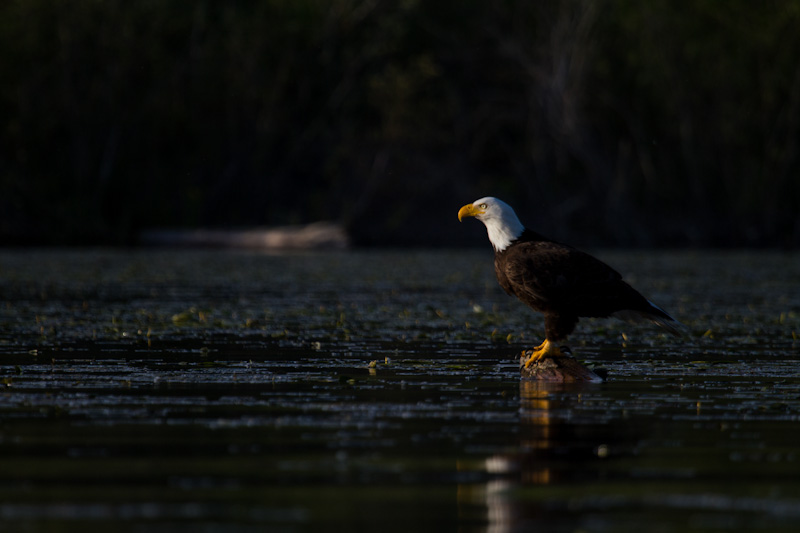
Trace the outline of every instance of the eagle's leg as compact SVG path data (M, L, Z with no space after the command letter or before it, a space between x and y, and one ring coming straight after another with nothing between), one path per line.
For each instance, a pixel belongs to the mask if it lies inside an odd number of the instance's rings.
M553 311L549 311L545 313L545 340L541 345L534 349L532 354L526 361L524 365L526 369L533 363L541 360L547 357L557 357L566 355L555 343L555 341L564 340L573 330L579 318L572 314Z
M526 361L524 365L526 369L533 363L538 361L546 357L552 357L563 356L564 354L556 344L547 339L542 344L534 349L532 354Z

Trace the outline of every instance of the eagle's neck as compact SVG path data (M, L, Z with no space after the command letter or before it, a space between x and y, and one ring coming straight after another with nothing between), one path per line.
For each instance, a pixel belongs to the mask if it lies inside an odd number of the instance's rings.
M501 252L506 249L523 234L525 228L513 212L509 213L503 213L502 216L490 218L483 221L487 229L489 239L493 247L496 252Z

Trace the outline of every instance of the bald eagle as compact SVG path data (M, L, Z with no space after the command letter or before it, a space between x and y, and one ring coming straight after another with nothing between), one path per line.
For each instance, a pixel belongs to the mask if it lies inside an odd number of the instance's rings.
M535 310L545 314L545 339L525 362L525 367L547 356L564 355L555 343L564 340L574 329L580 317L606 317L613 316L626 320L648 320L681 337L681 324L663 310L648 300L624 281L619 273L601 261L570 246L553 241L525 227L509 205L494 197L485 197L464 206L458 212L459 221L466 217L475 217L486 226L490 241L495 251L495 272L500 285L509 295L513 295Z

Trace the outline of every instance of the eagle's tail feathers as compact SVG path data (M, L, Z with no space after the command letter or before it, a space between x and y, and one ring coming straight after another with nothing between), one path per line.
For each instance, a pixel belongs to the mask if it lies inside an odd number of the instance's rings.
M638 310L628 309L615 312L612 316L630 322L641 322L648 321L657 325L674 335L678 337L684 337L686 334L686 327L667 313L662 309L648 300L650 308L646 310Z

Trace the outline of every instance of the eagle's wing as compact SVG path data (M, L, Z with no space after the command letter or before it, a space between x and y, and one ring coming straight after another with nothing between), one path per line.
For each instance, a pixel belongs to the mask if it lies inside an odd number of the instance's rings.
M496 264L498 278L505 291L515 295L532 307L542 310L558 310L581 316L598 316L594 313L605 314L603 302L613 305L619 296L628 296L629 286L621 281L621 275L606 264L590 255L565 245L549 241L521 242L507 251L504 258Z

